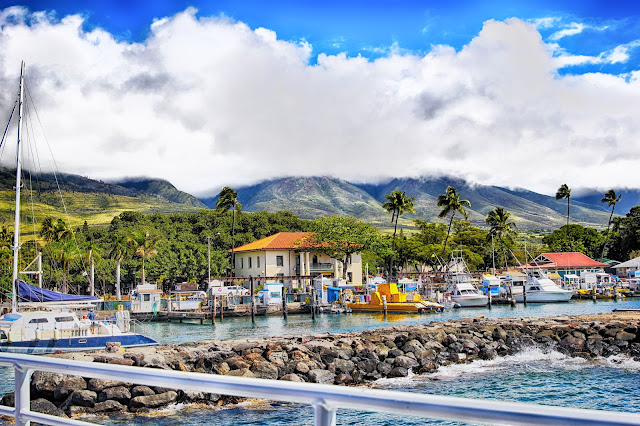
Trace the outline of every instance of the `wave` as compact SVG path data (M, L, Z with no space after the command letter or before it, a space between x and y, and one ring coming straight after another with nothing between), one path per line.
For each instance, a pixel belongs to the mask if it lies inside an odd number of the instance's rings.
M504 370L525 369L529 372L547 372L551 370L580 370L588 366L593 366L605 368L623 369L629 371L640 372L640 362L623 355L615 355L605 358L597 358L589 360L578 357L572 357L557 351L534 346L525 348L517 354L499 357L489 360L474 360L470 363L452 364L445 366L440 366L435 372L421 375L409 371L409 376L400 378L383 378L375 381L372 386L390 389L395 388L401 388L433 380L452 380L463 376L470 377L475 375L494 374Z

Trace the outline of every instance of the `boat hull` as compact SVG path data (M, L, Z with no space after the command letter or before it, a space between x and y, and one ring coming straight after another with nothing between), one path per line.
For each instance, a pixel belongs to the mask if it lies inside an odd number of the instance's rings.
M488 303L488 296L479 296L461 297L457 297L453 296L451 300L455 303L459 303L460 307L485 307Z
M97 336L62 338L57 340L51 339L36 340L30 341L0 342L0 352L4 352L30 354L47 354L59 352L91 351L104 349L107 343L115 342L119 342L122 347L134 347L151 346L159 344L155 340L139 334L122 334L124 335L104 336Z
M410 314L419 314L439 311L442 310L442 306L434 304L412 303L399 303L387 302L387 313ZM359 303L351 303L347 305L353 312L374 313L384 313L384 306L375 304L357 302Z
M575 292L569 291L542 291L540 292L527 292L526 297L528 303L551 303L568 302L571 298ZM516 302L520 303L524 302L524 296L520 294L515 295Z

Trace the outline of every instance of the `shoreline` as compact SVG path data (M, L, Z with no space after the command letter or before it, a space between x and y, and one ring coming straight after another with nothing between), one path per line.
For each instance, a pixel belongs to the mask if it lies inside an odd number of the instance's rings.
M410 373L419 374L433 373L441 366L513 355L528 347L555 350L569 356L590 359L620 354L640 361L640 311L569 316L512 318L486 318L482 316L414 325L389 326L357 332L310 334L302 336L280 336L257 339L211 340L158 347L121 349L115 345L98 352L49 355L59 358L226 375L353 386L370 384L381 378L407 377ZM237 403L241 398L100 380L83 378L55 373L34 372L32 379L32 409L50 414L73 417L85 414L107 415L114 412L149 413L175 403L198 403L213 406L225 406ZM13 393L3 396L2 404L13 406Z

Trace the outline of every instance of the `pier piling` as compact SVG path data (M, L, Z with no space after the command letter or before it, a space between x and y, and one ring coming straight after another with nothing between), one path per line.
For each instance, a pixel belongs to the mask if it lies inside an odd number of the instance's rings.
M282 301L283 317L286 321L288 319L287 304L287 295L286 290L284 285L283 284Z
M252 276L250 276L250 288L251 302L250 306L251 310L251 318L252 324L255 324L255 308L254 287L254 281Z

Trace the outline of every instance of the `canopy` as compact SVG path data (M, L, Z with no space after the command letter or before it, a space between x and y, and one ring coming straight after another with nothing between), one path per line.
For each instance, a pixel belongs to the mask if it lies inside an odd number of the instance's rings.
M65 294L49 290L42 289L28 284L22 281L18 281L18 298L20 302L40 302L83 301L95 301L99 300L97 297Z

